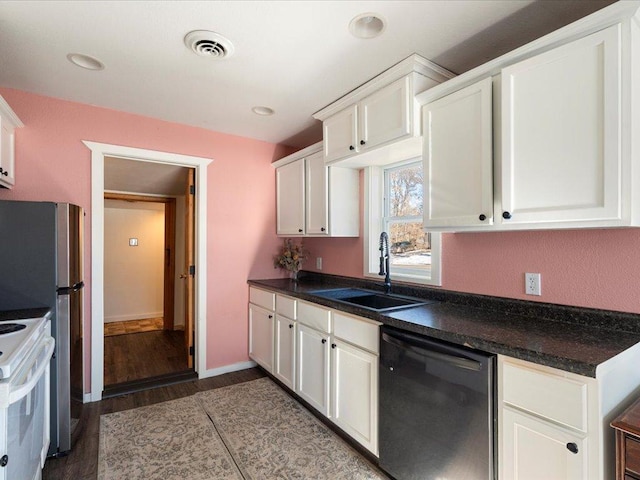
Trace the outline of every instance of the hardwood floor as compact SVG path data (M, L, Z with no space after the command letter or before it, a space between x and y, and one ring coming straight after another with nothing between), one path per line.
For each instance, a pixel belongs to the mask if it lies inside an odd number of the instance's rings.
M192 395L198 392L213 389L257 379L266 376L258 367L202 380L196 380L112 398L84 405L80 423L78 428L73 437L73 448L67 457L47 459L43 473L43 480L96 480L97 473L100 415L144 406Z
M136 320L113 322L108 322L104 324L104 336L120 335L124 334L145 332L158 330L162 330L164 327L164 320L161 316L157 318L152 318Z
M104 382L106 386L139 380L188 370L187 357L183 331L169 331L162 330L149 332L110 336L104 338Z

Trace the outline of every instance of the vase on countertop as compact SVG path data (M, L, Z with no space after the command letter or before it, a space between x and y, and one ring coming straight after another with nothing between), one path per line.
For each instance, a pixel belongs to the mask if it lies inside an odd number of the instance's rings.
M290 278L291 280L295 282L299 281L298 280L298 276L299 272L298 270L291 270L290 272L289 270Z

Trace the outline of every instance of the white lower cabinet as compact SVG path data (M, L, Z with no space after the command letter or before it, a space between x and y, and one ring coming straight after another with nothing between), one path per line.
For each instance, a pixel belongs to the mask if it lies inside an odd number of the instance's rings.
M503 474L502 478L516 480L581 480L587 478L587 454L586 441L574 432L517 411L509 408L505 408L502 416L503 450Z
M249 322L250 346L250 357L319 412L330 419L346 433L374 454L378 456L378 382L379 322L350 315L311 303L250 286Z
M331 404L332 420L342 429L373 453L378 454L377 422L378 412L378 356L367 351L335 338L331 347Z
M297 345L298 349L297 360L297 380L296 393L324 415L329 417L329 395L330 375L329 334L299 323L297 333Z
M256 362L268 371L272 373L273 364L274 312L253 304L249 304L249 356Z
M296 322L282 315L276 314L275 321L275 348L274 367L273 374L283 383L290 388L294 390L295 380L295 356L296 334Z

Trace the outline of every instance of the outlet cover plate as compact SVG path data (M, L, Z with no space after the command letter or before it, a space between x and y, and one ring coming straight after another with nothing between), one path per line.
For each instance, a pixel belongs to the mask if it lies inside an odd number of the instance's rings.
M525 293L528 295L532 295L541 296L541 273L525 273Z

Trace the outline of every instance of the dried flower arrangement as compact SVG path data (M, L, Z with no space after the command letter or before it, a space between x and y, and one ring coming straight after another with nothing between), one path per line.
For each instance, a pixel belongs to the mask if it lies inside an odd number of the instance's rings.
M303 262L307 257L308 253L304 248L302 243L296 244L288 237L284 242L279 254L274 257L274 268L281 268L290 272L293 279L297 279L298 272L301 270Z

